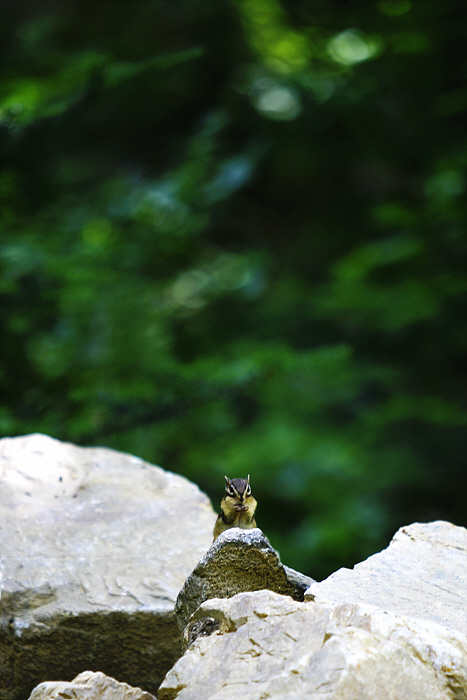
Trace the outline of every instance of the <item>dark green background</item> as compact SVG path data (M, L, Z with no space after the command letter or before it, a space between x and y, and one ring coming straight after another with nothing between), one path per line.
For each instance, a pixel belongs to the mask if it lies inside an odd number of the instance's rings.
M466 341L465 134L465 2L449 0L231 0L152 1L17 0L1 3L2 81L0 111L2 138L0 280L2 339L0 434L41 432L82 445L104 445L127 451L192 479L219 504L224 478L251 475L260 524L286 563L319 579L384 547L398 527L416 520L446 519L466 525L465 442L466 411L464 366Z

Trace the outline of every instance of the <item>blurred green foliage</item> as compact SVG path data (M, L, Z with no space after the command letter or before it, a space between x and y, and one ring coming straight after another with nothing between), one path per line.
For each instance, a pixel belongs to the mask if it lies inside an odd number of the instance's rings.
M223 492L223 476L251 476L260 524L287 563L318 578L381 549L397 527L412 521L442 518L466 525L465 454L466 240L464 232L467 147L463 120L467 97L461 66L465 56L465 6L461 0L381 0L377 1L309 0L22 1L1 2L2 60L0 123L2 134L0 278L2 343L0 431L5 436L39 431L83 445L101 444L128 451L195 480L218 504Z

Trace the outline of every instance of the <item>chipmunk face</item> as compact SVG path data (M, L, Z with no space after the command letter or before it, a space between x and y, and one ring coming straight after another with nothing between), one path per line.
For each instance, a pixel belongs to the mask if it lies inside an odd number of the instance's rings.
M245 500L251 497L250 476L248 475L247 479L238 478L230 480L226 475L225 478L225 492L224 499L227 505L237 512L246 512L249 507Z

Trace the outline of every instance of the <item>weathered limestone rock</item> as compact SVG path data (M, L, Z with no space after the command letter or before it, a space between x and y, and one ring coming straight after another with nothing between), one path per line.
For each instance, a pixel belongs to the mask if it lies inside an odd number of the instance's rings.
M45 682L36 687L28 700L56 700L68 698L75 700L156 700L155 696L138 688L132 687L125 683L120 683L114 679L100 672L93 672L87 671L82 673L70 682Z
M303 600L305 592L312 582L312 579L282 565L278 555L259 528L249 529L230 528L219 536L186 580L178 596L175 609L182 632L191 615L201 603L211 598L228 598L240 592L268 589L290 597L296 600Z
M218 599L207 601L195 612L186 630L187 639L192 637L197 625L210 620L211 631L201 633L167 675L158 692L158 700L257 700L262 697L272 700L350 700L459 700L467 698L467 638L458 632L448 630L433 623L388 613L373 606L350 604L301 603L269 591L239 594L230 599Z
M430 523L425 525L415 524L399 531L388 549L357 566L353 571L341 570L325 581L311 584L304 603L266 590L239 594L229 599L206 600L192 615L184 631L185 653L167 675L159 690L159 700L254 700L262 696L273 700L350 700L467 700L467 631L465 626L467 558L467 531L447 523Z
M179 634L173 609L178 592L190 571L210 545L215 515L206 496L187 480L134 457L103 448L82 448L39 435L0 440L0 679L2 700L23 700L39 682L53 678L71 679L86 668L98 669L118 679L153 692L179 654Z
M355 566L353 570L342 568L320 583L312 583L306 594L306 599L314 599L318 602L353 603L366 603L375 605L387 611L427 619L467 635L467 529L443 521L438 521L424 524L416 523L400 529L395 535L388 548Z

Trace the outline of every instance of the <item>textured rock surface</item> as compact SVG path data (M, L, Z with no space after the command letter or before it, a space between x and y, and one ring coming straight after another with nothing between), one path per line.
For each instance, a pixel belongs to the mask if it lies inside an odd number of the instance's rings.
M456 631L451 631L432 623L388 613L371 606L348 604L301 603L269 591L242 593L230 599L207 600L194 614L186 631L187 636L193 636L193 629L202 622L210 621L210 630L201 633L167 675L158 692L159 700L257 700L263 698L282 700L354 700L459 700L467 698L467 638Z
M138 688L132 687L125 683L119 683L114 679L100 672L94 673L87 671L77 676L72 682L45 682L36 687L28 700L59 700L67 698L71 700L156 700L155 696Z
M256 700L261 697L279 700L350 700L467 700L467 636L465 632L467 555L467 530L446 523L413 524L398 532L388 549L357 566L353 571L341 570L325 581L311 584L304 603L267 591L241 593L230 599L207 600L193 614L184 632L184 641L188 649L167 675L159 690L159 700Z
M215 515L206 496L187 480L128 455L101 448L81 448L40 435L0 440L0 674L3 700L23 700L39 682L56 678L71 679L87 668L98 669L118 679L153 692L179 653L179 635L173 610L177 594L187 575L210 545Z
M313 580L282 565L277 552L273 549L259 528L247 530L238 528L230 528L219 536L185 582L178 596L175 608L181 630L184 629L191 615L201 603L211 598L228 598L240 592L268 589L291 597L296 600L303 600L305 592Z
M332 602L367 603L377 605L385 610L430 620L467 634L467 529L443 521L424 524L416 523L400 529L395 535L388 548L355 566L353 570L341 569L322 582L312 583L305 597L312 597L318 602Z

